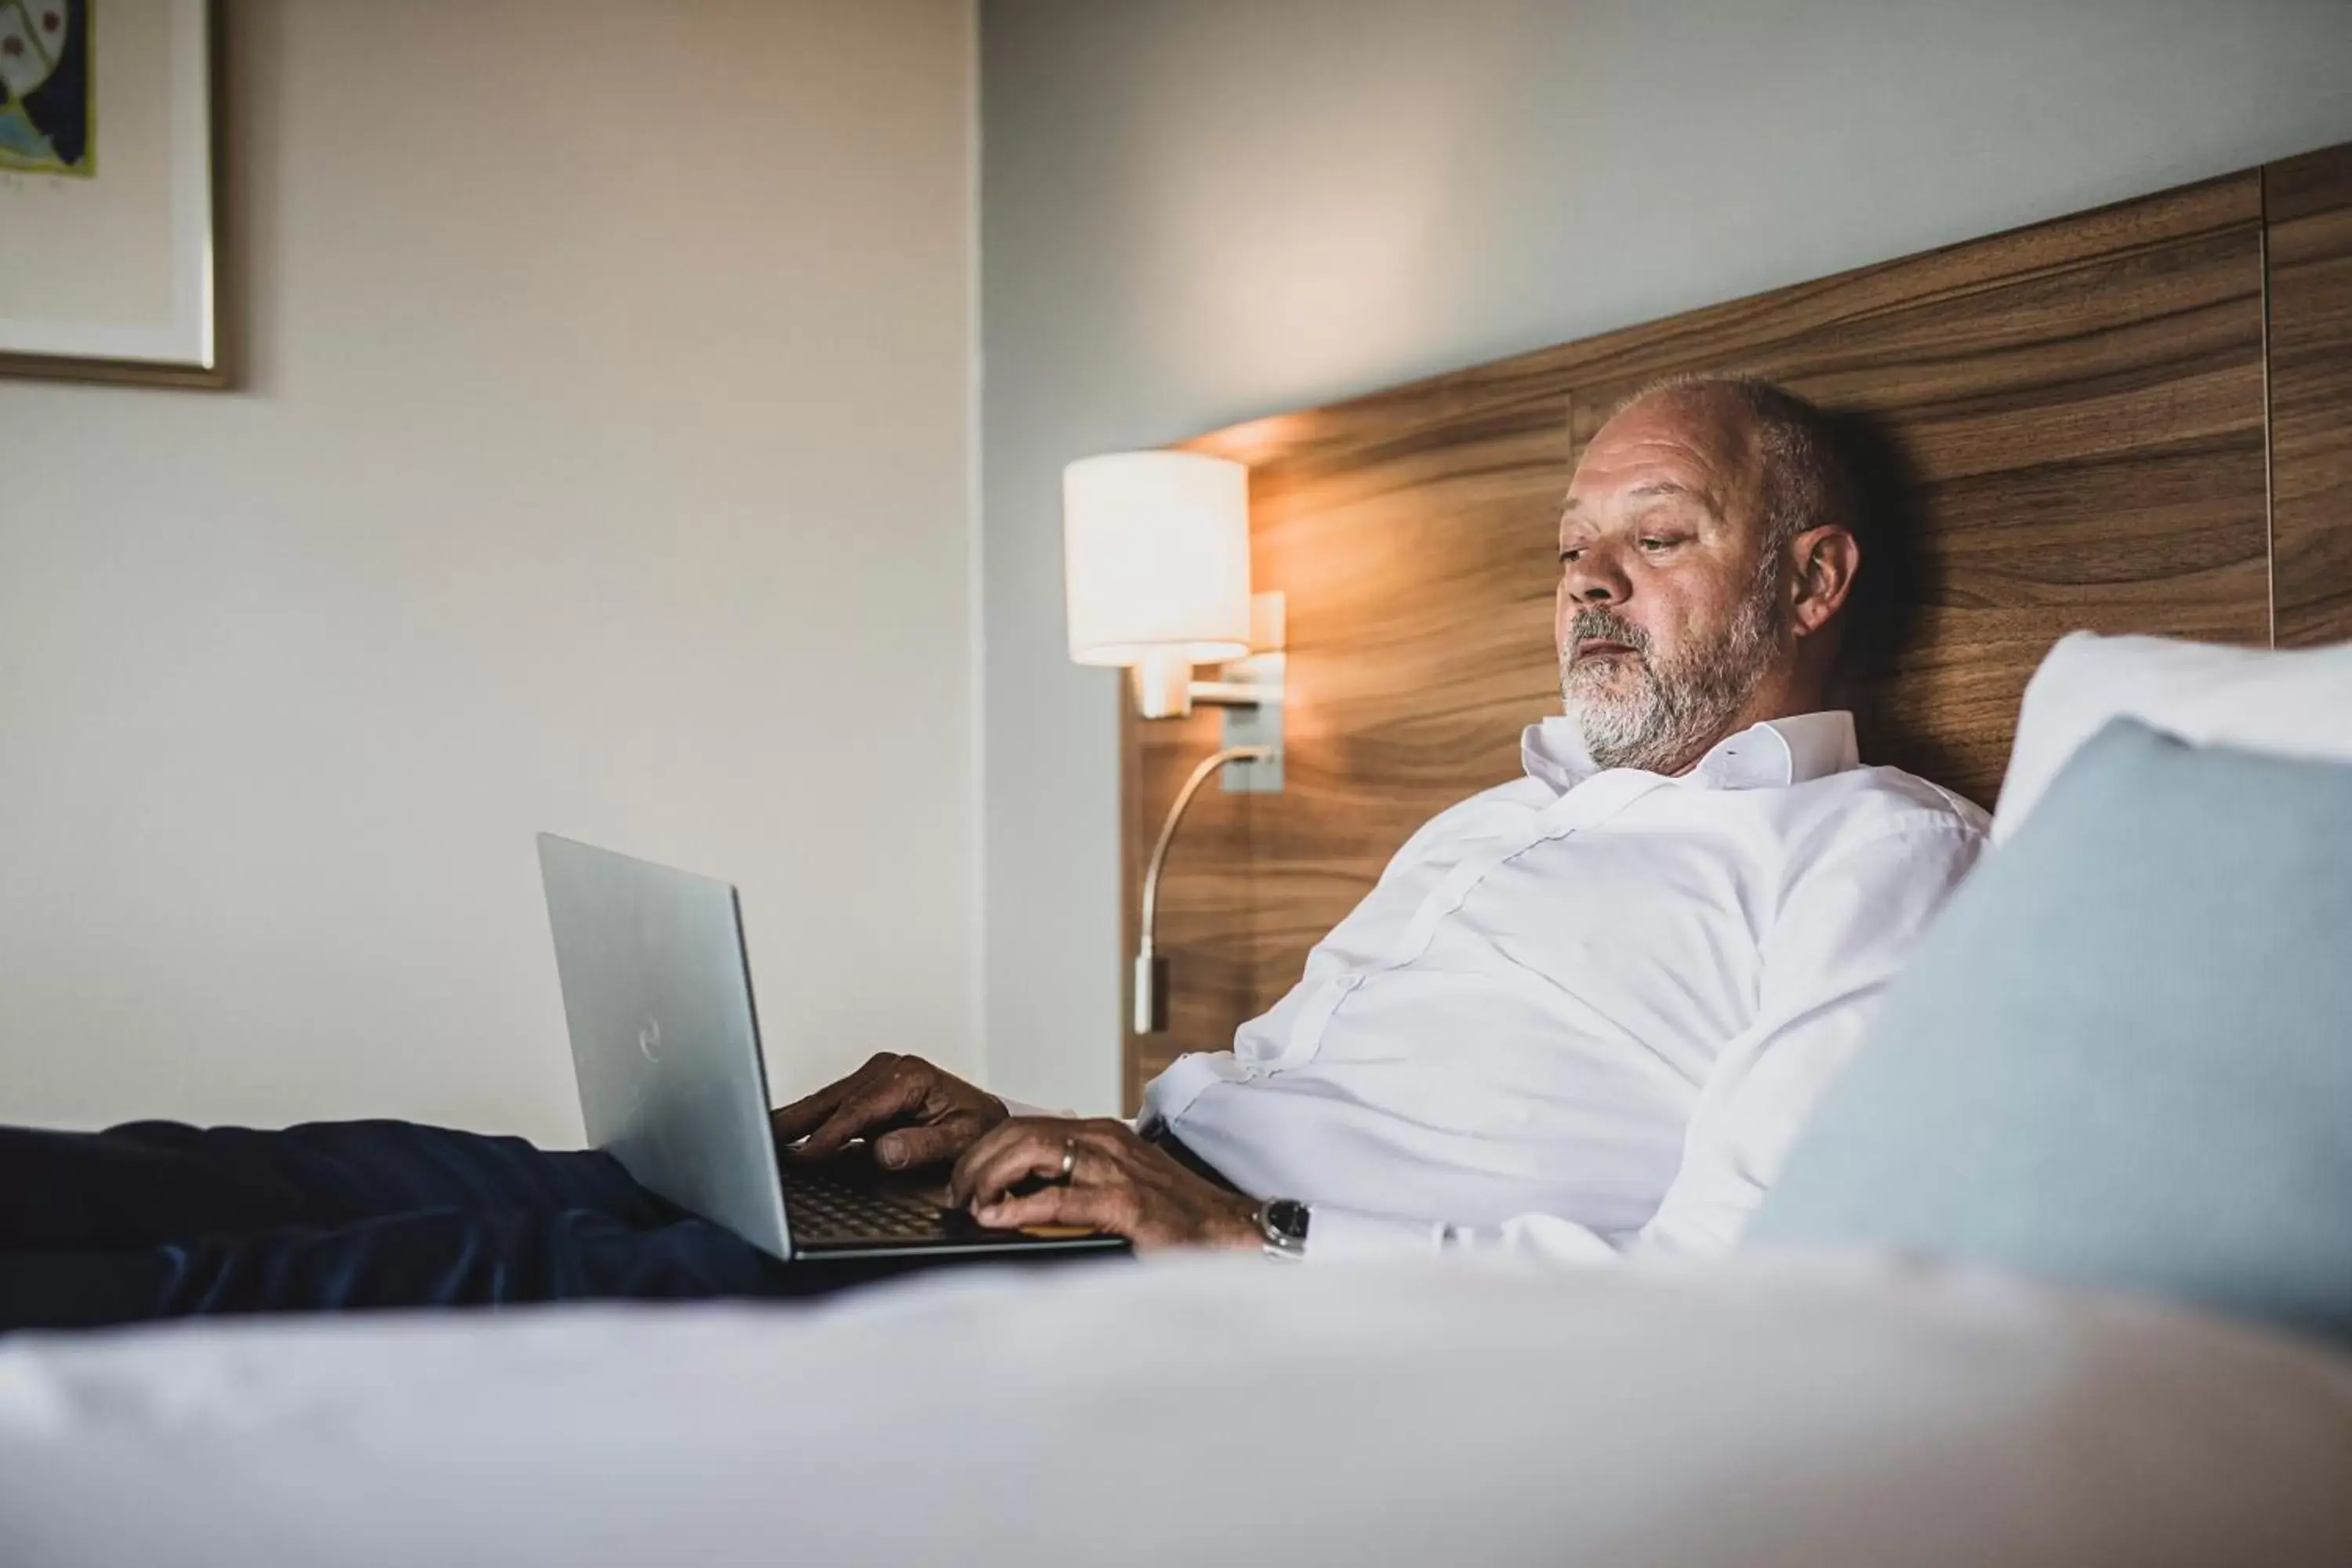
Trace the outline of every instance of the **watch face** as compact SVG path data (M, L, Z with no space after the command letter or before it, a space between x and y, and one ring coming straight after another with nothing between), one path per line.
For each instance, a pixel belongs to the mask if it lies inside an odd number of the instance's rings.
M1310 1214L1307 1205L1295 1200L1278 1199L1268 1204L1265 1213L1266 1226L1271 1229L1295 1241L1304 1242L1307 1236Z

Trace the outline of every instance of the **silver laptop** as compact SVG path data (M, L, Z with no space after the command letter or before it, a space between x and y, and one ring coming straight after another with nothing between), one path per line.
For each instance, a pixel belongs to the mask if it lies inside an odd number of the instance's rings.
M1124 1240L1106 1236L990 1231L946 1206L940 1176L881 1172L858 1151L819 1165L781 1161L770 1130L768 1089L736 891L730 884L543 834L538 847L587 1138L593 1147L611 1152L640 1184L780 1258L963 1257L1126 1250Z

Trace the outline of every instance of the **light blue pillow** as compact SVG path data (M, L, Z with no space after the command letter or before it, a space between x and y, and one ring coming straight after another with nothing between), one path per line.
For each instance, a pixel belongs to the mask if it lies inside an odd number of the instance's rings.
M1889 991L1865 1048L1829 1093L1749 1229L1752 1243L1892 1245L1980 1261L2059 1280L2169 1297L2352 1341L2352 768L2182 744L2128 720L2112 722L2078 751L2014 840L1991 855L1960 889Z

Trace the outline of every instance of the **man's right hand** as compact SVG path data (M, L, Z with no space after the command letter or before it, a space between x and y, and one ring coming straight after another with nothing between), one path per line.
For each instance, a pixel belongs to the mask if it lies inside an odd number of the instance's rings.
M953 1160L1010 1115L1002 1100L918 1058L880 1052L853 1074L771 1114L776 1142L800 1159L832 1158L855 1138L866 1138L877 1163L888 1169L906 1169Z

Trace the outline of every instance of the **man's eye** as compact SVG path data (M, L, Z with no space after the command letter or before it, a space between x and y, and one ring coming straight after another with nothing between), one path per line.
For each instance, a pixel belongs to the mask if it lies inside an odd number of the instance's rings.
M1561 551L1559 558L1562 564L1575 563L1584 552L1583 547L1576 547Z
M1656 553L1671 547L1677 542L1672 539L1654 536L1642 538L1638 542L1640 548L1646 552Z

